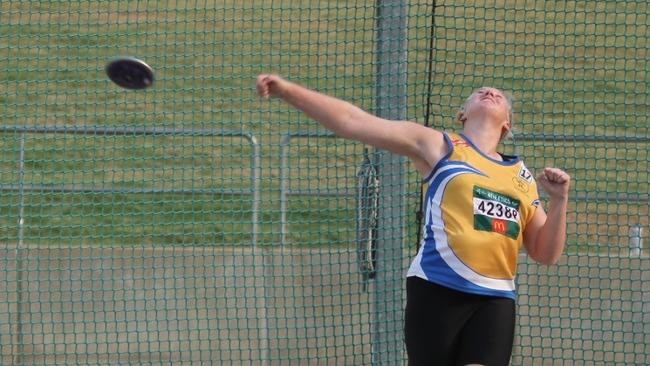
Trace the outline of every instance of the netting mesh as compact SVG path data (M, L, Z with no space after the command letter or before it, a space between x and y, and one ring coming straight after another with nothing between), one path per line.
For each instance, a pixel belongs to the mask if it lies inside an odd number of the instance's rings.
M503 152L520 154L533 171L552 164L573 175L566 251L558 266L540 267L522 255L518 273L519 305L512 365L650 364L649 199L648 44L649 5L644 1L581 2L509 1L441 2L423 1L181 1L8 1L0 2L0 97L3 121L0 133L0 362L4 365L115 365L119 364L322 365L403 364L406 357L402 346L403 277L414 250L419 185L413 169L356 143L335 138L300 113L279 102L261 103L253 85L257 73L274 72L377 113L396 113L440 129L458 130L454 114L472 90L485 84L506 90L515 97L515 139L503 145ZM154 68L157 82L145 91L119 89L104 75L105 62L119 55L140 57ZM359 175L368 158L376 164L380 188L377 207L361 207L377 197L359 197L359 192L376 192L359 184L373 180ZM382 95L402 73L406 74L403 105L382 105ZM358 212L377 214L376 249L366 250L367 237ZM392 42L405 45L406 59L395 58L380 45Z

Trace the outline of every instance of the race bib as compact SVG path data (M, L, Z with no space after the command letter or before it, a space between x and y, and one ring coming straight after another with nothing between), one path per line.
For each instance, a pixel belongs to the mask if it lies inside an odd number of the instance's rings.
M474 229L482 231L486 231L498 233L514 239L518 237L520 230L520 212L519 214L520 201L496 192L491 191L481 187L474 186L473 193Z

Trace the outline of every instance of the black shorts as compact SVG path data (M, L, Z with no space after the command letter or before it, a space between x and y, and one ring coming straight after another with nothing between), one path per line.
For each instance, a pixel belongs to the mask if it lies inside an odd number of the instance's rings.
M407 282L407 302L405 312L405 341L410 366L453 365L479 364L493 366L505 366L509 364L513 345L515 321L515 303L513 299L470 294L457 291L438 285L417 277L408 277Z

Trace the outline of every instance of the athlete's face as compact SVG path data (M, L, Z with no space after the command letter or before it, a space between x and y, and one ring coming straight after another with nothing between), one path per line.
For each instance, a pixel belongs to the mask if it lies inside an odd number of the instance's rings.
M465 103L463 112L466 119L489 117L494 120L499 124L494 127L504 128L509 130L510 126L511 106L510 102L503 92L495 88L489 87L481 87L471 94Z
M468 113L472 110L476 109L494 113L498 113L505 116L506 118L510 108L509 101L501 91L497 89L489 87L482 87L477 90L471 95L466 104L466 110Z

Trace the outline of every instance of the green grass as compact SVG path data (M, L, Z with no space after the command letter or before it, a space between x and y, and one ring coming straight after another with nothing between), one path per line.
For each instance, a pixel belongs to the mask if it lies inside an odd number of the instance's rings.
M74 245L134 246L145 245L216 246L247 244L251 244L251 207L242 197L231 197L226 200L220 200L211 195L129 194L78 193L74 194L43 194L27 193L24 198L24 216L26 220L23 230L23 239L25 243L56 247ZM17 223L3 220L3 233L0 239L4 242L16 242L18 238L16 232ZM19 200L18 194L12 194L14 202L10 203L5 197L4 203L11 213L16 214L19 208L15 200Z
M374 1L262 1L78 2L9 0L0 4L3 21L0 25L0 99L4 125L148 127L243 131L255 135L261 147L260 245L279 245L280 141L286 133L322 130L318 125L280 102L262 103L254 93L254 79L259 72L275 72L353 102L370 111L375 110ZM566 2L552 5L541 2L481 1L437 6L431 124L437 128L458 129L453 116L470 91L485 84L503 88L515 96L515 127L518 132L557 135L649 135L647 113L647 3ZM250 188L251 145L242 138L110 136L26 134L24 184L127 189L183 190L226 190ZM46 191L25 196L25 241L47 245L250 245L250 196L54 193ZM518 143L519 151L533 171L548 165L563 167L573 175L573 194L648 193L648 144L557 143L550 140ZM354 191L363 146L336 139L292 139L287 184L290 189ZM348 245L354 238L354 202L340 198L289 196L289 245ZM431 1L412 0L409 7L407 117L425 123ZM610 242L612 234L587 223L602 212L616 217L609 230L637 223L648 226L647 203L608 202L595 208L576 203L571 208L575 224L569 228L572 246ZM124 91L109 82L103 72L106 61L118 55L139 56L154 67L157 79L154 88L139 92ZM20 134L4 133L0 138L0 184L21 184L18 166ZM18 197L15 192L2 194L0 241L16 241ZM416 200L409 196L406 221L413 222ZM418 191L418 178L409 170L408 191ZM410 229L405 244L412 242Z

